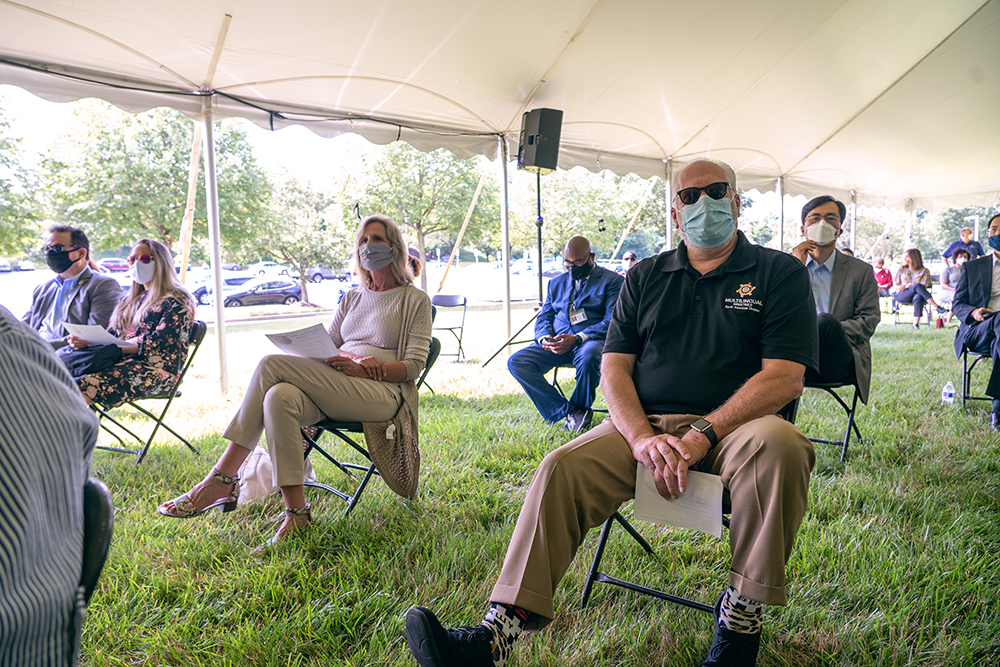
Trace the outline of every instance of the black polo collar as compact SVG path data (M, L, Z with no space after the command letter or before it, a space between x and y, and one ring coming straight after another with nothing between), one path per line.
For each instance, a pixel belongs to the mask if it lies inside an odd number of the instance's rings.
M712 272L729 273L743 271L748 269L755 265L757 257L753 246L746 238L742 231L737 230L737 240L733 251L723 264ZM664 263L662 272L670 272L689 269L693 270L688 259L687 246L683 241L673 254L669 255Z

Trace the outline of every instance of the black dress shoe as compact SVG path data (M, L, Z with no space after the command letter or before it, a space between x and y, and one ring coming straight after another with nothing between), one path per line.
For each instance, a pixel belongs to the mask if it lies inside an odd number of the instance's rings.
M990 425L993 430L1000 432L1000 413L996 412L991 412L990 417Z
M421 667L494 667L495 663L492 656L493 631L485 625L465 626L449 629L444 628L429 609L415 606L407 612L405 625L407 642L413 656Z
M760 634L744 634L731 631L723 627L719 619L721 603L725 592L719 598L714 610L715 626L715 634L706 660L702 667L755 667L760 643Z

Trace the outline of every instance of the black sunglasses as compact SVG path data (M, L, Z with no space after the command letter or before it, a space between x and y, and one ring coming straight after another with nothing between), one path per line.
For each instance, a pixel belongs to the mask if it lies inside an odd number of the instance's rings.
M52 244L54 245L47 245L42 247L42 252L55 252L57 253L65 251L72 251L80 248L82 246L74 245Z
M684 205L691 205L698 201L703 191L710 197L715 200L719 200L724 198L728 192L730 186L728 182L716 182L702 188L695 187L685 188L678 191L677 196Z

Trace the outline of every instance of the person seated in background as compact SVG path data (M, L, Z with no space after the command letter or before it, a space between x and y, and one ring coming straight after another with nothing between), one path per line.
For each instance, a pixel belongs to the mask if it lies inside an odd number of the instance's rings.
M874 270L874 274L878 290L878 296L890 296L893 285L893 278L889 269L884 266L884 259L880 257L875 259Z
M43 249L48 267L56 273L56 277L34 288L31 307L21 320L57 349L67 344L63 321L75 324L108 326L112 313L122 296L122 288L115 279L101 274L90 266L89 240L83 230L63 225L50 227L48 239Z
M125 358L107 369L75 378L86 402L110 408L128 401L156 395L171 390L176 383L188 354L190 333L195 311L194 299L179 282L171 253L162 242L142 238L134 245L128 258L129 268L127 276L132 279L131 288L112 313L109 332L125 342L119 345ZM75 351L89 347L89 342L75 336L68 336L68 343Z
M407 262L414 279L419 278L422 270L422 264L419 258L419 252L413 248L409 248L408 251Z
M881 320L876 279L868 263L836 250L836 241L843 231L841 225L846 213L846 205L830 196L822 195L807 202L801 213L802 224L801 231L806 240L796 246L791 253L808 268L818 321L819 347L819 370L806 369L805 381L848 384L857 380L861 402L868 403L872 366L870 339Z
M929 270L923 266L921 252L916 248L912 248L906 251L904 262L898 270L895 279L897 290L893 297L894 303L894 313L899 305L912 302L914 309L914 318L913 329L918 329L922 318L925 304L929 304L937 310L939 314L944 314L947 310L936 302L930 292L932 281Z
M954 264L954 252L959 249L963 249L967 252L970 259L975 259L985 255L982 245L977 241L972 240L972 236L973 232L971 228L965 226L960 232L960 239L950 244L942 254L946 267Z
M239 496L238 471L265 431L275 478L285 504L285 520L268 544L272 545L308 527L311 520L310 505L305 502L303 448L300 427L313 425L325 418L342 421L385 422L403 414L416 447L418 395L415 382L426 363L431 341L431 306L429 297L415 286L407 262L408 253L398 226L391 218L375 215L363 220L357 230L353 257L362 284L345 294L331 323L328 334L341 353L323 361L279 354L264 356L254 372L241 405L223 436L230 442L210 473L188 492L157 507L161 515L177 518L191 518L219 506L224 513L236 508ZM405 480L406 490L394 482L393 470L379 465L380 474L394 491L409 498L416 492L416 474ZM370 447L373 461L379 461L374 447Z
M985 394L993 400L989 425L995 431L1000 431L1000 316L996 315L1000 305L1000 213L992 217L988 224L988 245L992 252L987 256L965 263L959 281L952 304L952 310L960 322L954 344L957 357L961 358L963 347L967 347L972 353L989 355L992 360L992 367Z
M628 270L637 264L639 260L635 252L629 251L623 254L619 273L623 275L627 274Z
M854 252L851 248L847 247L843 247L840 251L842 254L854 257Z
M49 345L5 308L0 307L0 424L0 578L0 666L70 665L78 647L76 632L84 610L80 583L83 559L83 489L91 469L92 455L98 432L98 417L88 409L72 379Z
M940 286L943 291L942 298L942 305L948 304L949 311L945 317L946 322L950 323L954 313L950 309L959 281L962 271L963 266L970 258L969 252L963 248L958 248L952 254L952 259L953 265L945 267L940 276Z
M520 632L542 628L554 619L553 595L589 530L601 524L634 495L639 464L651 471L659 494L668 500L680 498L686 489L689 468L720 476L732 499L728 585L715 605L715 634L704 665L750 667L756 664L765 605L787 605L785 567L807 505L809 480L815 457L813 445L801 431L775 414L802 393L804 368L816 366L818 351L816 320L806 268L787 254L750 243L736 227L741 205L734 171L727 165L702 158L691 161L677 176L670 216L684 238L678 248L644 261L628 273L607 337L600 381L612 418L544 457L527 493L486 616L480 625L445 629L430 609L414 606L406 614L406 639L411 652L422 667L498 667L506 665Z
M597 265L589 239L576 235L566 243L563 256L566 272L552 279L548 284L546 299L536 319L533 344L514 353L508 360L508 370L521 385L544 419L551 424L565 420L565 427L574 432L583 432L591 423L593 412L591 408L600 378L601 356L610 320L623 280L621 275ZM576 368L576 385L573 393L567 400L544 376L550 369L570 362Z

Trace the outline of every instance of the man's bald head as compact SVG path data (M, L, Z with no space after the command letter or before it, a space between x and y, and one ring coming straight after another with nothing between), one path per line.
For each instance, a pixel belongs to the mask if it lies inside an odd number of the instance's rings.
M586 258L589 254L593 252L590 241L586 237L580 236L573 236L566 244L564 251L564 258L571 262Z

